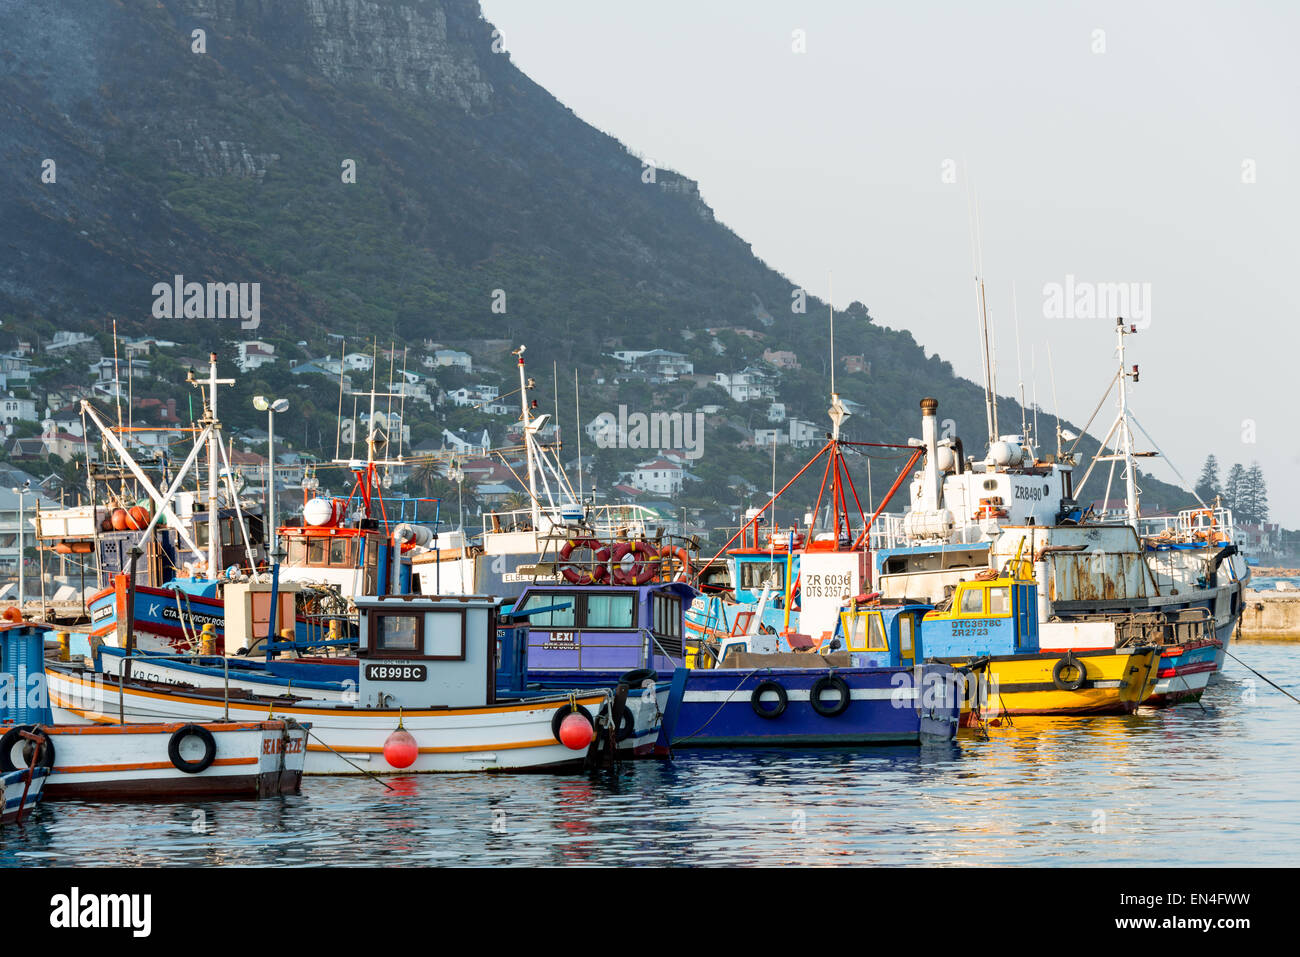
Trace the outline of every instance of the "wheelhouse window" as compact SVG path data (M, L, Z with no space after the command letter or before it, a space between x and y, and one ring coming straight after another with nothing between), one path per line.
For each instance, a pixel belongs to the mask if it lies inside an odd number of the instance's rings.
M327 542L319 538L313 538L308 541L307 554L307 564L315 566L325 565L326 561L327 547Z
M288 546L288 564L300 567L306 564L307 554L307 543L301 539L290 539Z
M1009 616L1011 612L1009 587L1005 586L987 588L988 598L988 614L992 616Z
M332 566L343 566L348 564L349 550L349 540L342 538L335 538L330 540L328 549L329 563Z
M960 614L965 615L984 615L983 599L984 589L977 587L963 589L960 605Z
M785 568L784 563L768 562L742 562L737 562L739 566L740 588L747 590L760 591L768 580L771 579L773 589L784 590L785 584Z
M635 615L635 595L630 593L612 593L614 594L586 595L586 611L584 627L593 628L609 628L622 629L632 627Z
M884 651L888 650L888 644L881 614L873 611L868 617L868 650L875 650Z
M374 614L372 618L371 650L380 653L417 654L422 652L422 616L417 614Z
M558 592L532 592L517 607L520 612L536 609L552 609L528 616L527 621L530 627L538 629L567 629L622 630L635 628L637 624L636 593L611 590L602 594L589 594ZM563 608L552 608L558 605L568 605Z
M517 610L522 612L534 609L551 609L529 616L526 620L531 627L564 629L575 627L576 616L575 612L576 600L575 596L534 592L527 597ZM552 608L552 606L567 604L566 608Z
M669 637L680 638L682 634L682 615L680 599L676 596L664 594L655 594L653 598L653 623L652 627L655 634Z

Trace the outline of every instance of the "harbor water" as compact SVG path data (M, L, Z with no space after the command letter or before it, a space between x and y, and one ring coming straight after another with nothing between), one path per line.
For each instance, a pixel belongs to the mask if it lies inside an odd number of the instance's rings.
M42 804L24 824L0 830L0 866L327 865L824 865L1293 866L1300 830L1294 795L1300 792L1299 705L1230 658L1224 673L1197 704L1121 717L1020 718L983 736L965 730L952 746L828 751L683 751L672 762L642 762L612 776L468 775L387 778L393 790L360 778L307 778L300 795L275 800L134 804L65 802ZM1235 643L1230 652L1300 696L1300 663L1286 644Z

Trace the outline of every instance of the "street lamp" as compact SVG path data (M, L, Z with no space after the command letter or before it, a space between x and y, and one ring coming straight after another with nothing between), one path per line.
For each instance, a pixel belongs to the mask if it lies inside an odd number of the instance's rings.
M268 452L266 486L267 519L268 535L267 541L269 554L272 560L278 562L279 557L277 528L275 519L274 456L274 414L286 412L290 404L285 398L269 399L263 395L254 396L253 403L256 410L268 412Z
M19 497L18 522L18 606L20 613L25 603L25 495L30 488L30 479L20 487L15 487L10 490Z

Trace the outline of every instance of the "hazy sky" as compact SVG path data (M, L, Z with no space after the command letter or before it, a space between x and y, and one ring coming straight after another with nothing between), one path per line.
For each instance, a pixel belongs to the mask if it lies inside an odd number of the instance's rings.
M1300 246L1300 70L1300 3L880 3L803 0L659 0L654 4L596 0L483 0L484 15L499 28L514 62L583 118L656 163L698 180L705 202L770 265L824 298L831 273L836 306L863 301L882 325L906 329L976 382L980 377L967 187L973 183L980 207L984 272L999 349L1000 393L1016 391L1012 283L1017 295L1027 395L1032 346L1039 403L1053 407L1046 348L1051 343L1062 415L1085 421L1114 370L1113 318L1047 318L1044 289L1047 283L1150 283L1150 327L1128 343L1142 374L1131 395L1135 415L1190 482L1210 451L1223 463L1260 461L1268 480L1273 518L1300 527L1300 501L1291 496L1300 465L1296 408ZM969 442L983 438L984 422L957 423ZM1093 431L1104 435L1114 414L1108 404ZM1167 466L1152 460L1151 471L1175 481ZM793 52L801 30L807 52Z

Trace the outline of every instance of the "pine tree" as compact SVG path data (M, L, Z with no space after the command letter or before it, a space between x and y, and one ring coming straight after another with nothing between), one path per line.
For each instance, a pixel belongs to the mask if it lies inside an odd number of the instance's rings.
M1235 513L1239 513L1244 509L1245 503L1242 498L1244 490L1245 470L1240 464L1234 464L1229 471L1223 487L1222 493L1225 505ZM1244 514L1239 515L1235 514L1236 520L1246 520Z
M1256 524L1262 524L1268 521L1268 506L1266 485L1261 467L1258 462L1253 462L1245 477L1245 482L1249 495L1251 516L1250 521Z
M1195 493L1202 501L1211 505L1215 497L1221 494L1219 467L1215 456L1210 453L1205 461L1201 475L1195 487Z

